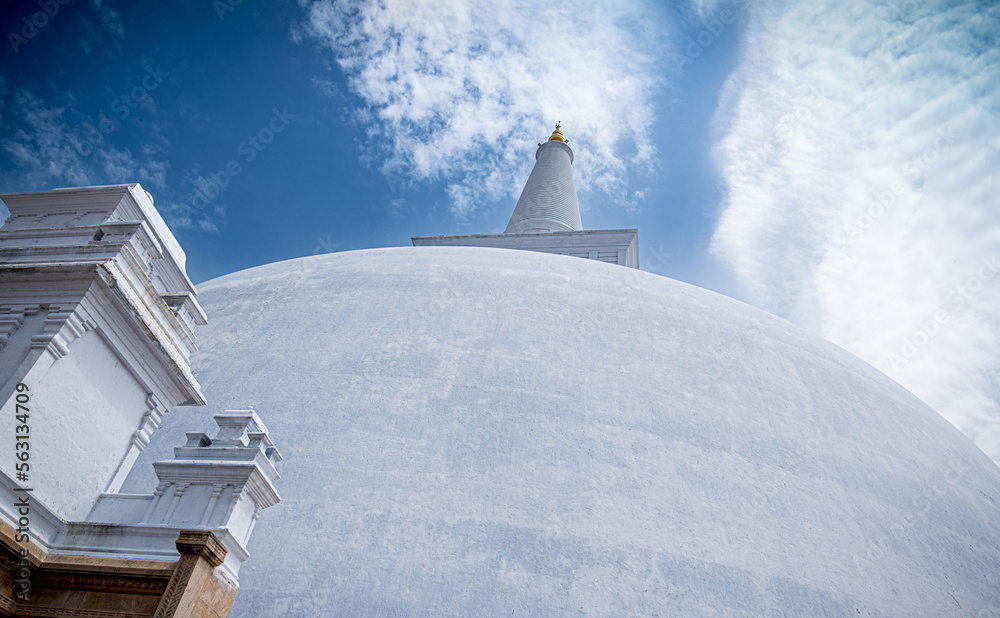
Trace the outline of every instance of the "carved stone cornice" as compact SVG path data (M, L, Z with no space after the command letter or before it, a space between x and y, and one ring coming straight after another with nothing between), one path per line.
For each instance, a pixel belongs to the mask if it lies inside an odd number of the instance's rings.
M13 581L9 572L18 559L22 546L16 542L13 528L0 521L0 553L5 567L0 572L0 616L105 616L109 617L136 616L147 617L152 613L122 612L115 609L96 607L59 607L46 600L50 591L58 591L57 596L67 590L102 593L92 599L107 599L107 595L116 595L119 599L115 607L120 608L124 599L152 599L142 603L153 607L165 591L174 572L176 562L132 559L113 557L96 557L48 554L32 544L28 546L31 589L28 603L18 603L13 597Z
M185 591L198 564L200 556L194 554L182 555L178 562L173 575L152 618L171 618L175 616Z
M180 534L176 543L177 550L182 555L195 555L203 557L213 568L222 564L228 551L221 541L210 531L201 530L184 530Z
M126 612L109 610L96 610L24 605L18 605L15 613L13 614L14 618L149 618L147 613Z
M15 304L28 301L61 309L62 313L50 310L43 332L34 334L31 348L49 351L51 363L68 354L69 344L84 331L97 328L108 343L126 345L130 349L117 351L132 368L142 366L164 376L145 376L169 385L146 384L168 406L205 404L189 366L190 354L196 350L194 328L208 321L195 297L195 288L184 272L185 255L151 203L151 197L137 185L111 186L2 195L12 215L0 231L0 304ZM18 327L17 316L11 315L0 321L0 347ZM86 312L74 313L86 304Z
M26 317L37 314L43 308L38 304L32 304L30 305L0 305L0 351L4 348L23 323Z
M185 530L179 534L176 546L181 557L153 618L170 618L180 615L189 615L185 612L179 612L183 604L191 608L193 595L204 594L206 577L211 570L223 564L227 551L222 542L211 531ZM197 573L200 569L202 581L199 583ZM234 593L235 588L228 590Z
M76 306L66 307L50 305L45 319L42 334L31 336L31 348L38 349L46 349L56 360L69 353L68 346L76 339L89 330L94 330L97 326L90 320L85 318L76 311Z
M154 579L141 579L137 577L109 576L106 572L76 573L53 568L44 567L37 572L32 583L35 589L51 588L52 589L103 592L120 594L161 595L166 588L168 578L158 577Z

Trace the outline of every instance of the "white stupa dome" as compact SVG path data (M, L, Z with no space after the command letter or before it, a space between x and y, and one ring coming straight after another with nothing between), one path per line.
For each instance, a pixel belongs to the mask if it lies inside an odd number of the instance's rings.
M212 430L214 412L251 405L262 415L283 454L280 504L263 513L249 543L251 556L242 569L233 616L424 615L489 616L592 615L988 615L1000 609L1000 469L944 419L896 383L853 355L780 319L713 293L651 274L590 260L502 249L427 247L359 251L299 259L228 275L200 286L199 297L209 316L192 363L210 406L175 409L144 452L122 491L149 491L156 482L149 462L168 458L185 431Z

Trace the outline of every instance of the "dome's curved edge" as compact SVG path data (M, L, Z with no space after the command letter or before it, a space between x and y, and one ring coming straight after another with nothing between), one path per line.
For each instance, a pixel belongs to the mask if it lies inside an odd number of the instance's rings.
M794 337L799 344L804 343L833 351L841 362L862 367L861 372L869 376L876 375L907 394L933 413L951 430L974 446L979 453L996 467L996 463L961 431L915 394L883 371L844 348L779 316L744 302L714 291L658 274L570 256L504 248L440 246L423 247L386 247L354 250L299 257L256 266L217 277L197 285L200 292L235 284L253 278L270 275L271 271L291 268L298 264L347 260L361 260L366 257L398 252L402 254L417 252L422 255L433 254L442 255L483 252L491 252L502 259L522 262L517 266L530 267L534 263L539 271L552 272L539 266L550 261L577 270L593 269L635 281L644 279L657 285L675 286L680 291L711 299L715 302L726 304L760 323L771 322L780 326L783 334ZM463 264L459 258L454 263Z
M984 595L980 573L996 572L996 511L983 512L984 501L999 495L1000 471L979 449L932 409L865 362L802 328L719 294L649 273L579 259L493 248L416 248L373 249L288 260L221 277L206 286L206 307L220 312L204 333L206 345L197 367L207 376L206 387L213 409L238 400L260 405L265 418L273 418L276 439L288 456L289 469L279 488L285 500L281 511L263 517L251 551L255 557L240 575L245 586L237 602L238 611L247 615L276 615L288 612L285 601L304 604L293 607L318 608L333 600L356 613L377 612L363 602L409 602L398 606L489 615L488 609L503 599L489 597L490 601L443 599L432 596L438 589L451 589L455 574L468 573L468 585L493 590L500 579L488 567L491 562L476 562L479 570L465 571L463 566L444 579L421 573L404 560L392 558L411 546L431 551L410 525L415 521L432 522L436 541L475 546L481 539L512 539L490 545L491 557L519 557L522 541L544 542L551 508L548 498L521 492L513 474L518 463L532 458L490 460L508 465L496 469L466 465L464 478L489 482L502 495L501 503L517 506L511 513L540 515L537 525L519 524L517 518L491 512L482 520L483 532L445 525L457 516L461 522L481 521L459 509L446 513L421 501L422 488L432 486L442 504L455 504L456 495L475 503L476 492L468 493L458 484L434 484L435 474L449 474L448 465L411 469L406 459L392 459L393 449L384 450L384 422L404 424L409 417L441 423L433 436L448 436L452 430L462 437L453 462L468 463L466 456L492 428L486 421L464 430L465 421L451 418L476 400L439 395L440 405L428 407L398 380L387 385L361 361L369 357L358 349L380 350L394 335L373 339L368 325L387 313L402 318L393 324L403 328L427 326L428 320L411 322L416 308L436 297L438 286L449 281L475 292L457 295L455 315L445 332L456 336L448 342L464 346L470 340L460 335L470 332L459 320L475 313L494 284L511 281L505 291L522 301L513 307L530 311L535 301L550 295L582 311L601 297L634 304L635 313L652 318L631 323L657 326L667 347L674 338L674 325L687 332L687 345L676 345L672 362L694 353L721 349L745 335L771 352L766 356L790 360L771 369L747 362L749 372L791 369L786 375L796 376L781 383L794 387L797 378L807 391L786 409L771 408L788 422L788 432L768 422L746 423L738 408L747 409L746 401L727 398L730 406L714 390L702 390L696 399L723 423L705 429L705 434L731 436L718 443L713 439L691 443L678 434L697 437L699 422L682 413L692 408L685 405L656 407L681 391L652 388L632 404L655 403L649 409L682 414L658 416L664 429L654 462L672 452L667 460L708 470L709 463L735 462L725 476L728 489L716 497L719 505L731 507L738 526L748 527L758 516L741 515L740 504L755 489L773 497L754 512L776 517L777 527L758 529L767 532L761 546L780 556L779 536L801 549L819 544L813 524L798 525L796 516L782 515L781 509L804 499L816 513L819 506L841 515L847 524L832 529L850 533L851 544L831 541L825 544L838 557L830 568L796 560L809 569L802 573L824 573L822 580L781 570L774 560L738 562L717 551L716 533L725 533L733 524L715 508L702 508L699 501L683 501L684 509L674 508L676 496L695 495L685 489L696 487L700 475L668 474L673 468L663 468L656 487L680 489L643 496L665 513L684 514L696 509L695 527L714 522L711 534L683 538L700 542L693 562L677 562L684 553L664 536L650 545L672 570L709 568L715 584L694 583L698 600L736 612L739 607L762 611L789 604L807 613L854 611L851 603L885 609L891 605L879 605L891 588L912 592L938 570L942 560L958 561L975 565L975 577L953 565L947 572L959 578L963 606L970 595ZM960 482L948 499L921 511L930 521L917 539L886 560L866 560L872 542L914 508L912 499L920 496L922 479L946 479L952 459L960 463ZM316 390L270 384L268 375L281 382L290 367L308 368L312 354L322 356L316 337L295 316L347 317L347 325L326 340L357 344L354 347L328 348L337 359L304 376L325 387ZM311 556L309 546L330 546L312 541L319 511L326 513L324 529L329 538L344 530L356 531L336 543L344 558L322 562L323 550L312 557L346 577L337 592L323 592L302 582L312 581L293 556ZM572 502L561 520L569 527L552 537L577 539L597 553L586 553L580 568L590 568L589 557L637 548L588 535L601 520L580 519L583 502ZM828 425L828 430L846 438L836 443L849 448L818 450L805 440L816 433L803 430L809 419L832 419L853 411L854 424L841 433L839 425ZM427 377L426 362L450 357L455 348L431 344L413 349L423 354L411 365L394 365ZM371 454L387 458L376 470L403 474L398 482L369 483L370 467L348 464ZM545 429L531 420L544 418L527 406L507 406L502 409L511 417L511 427ZM354 567L364 566L379 582L417 582L409 594L388 588L383 593L368 588L368 575L349 575ZM165 420L166 431L191 430L208 410L186 410ZM167 453L180 436L159 434L143 454L143 463L157 460L156 452ZM665 367L657 346L646 346L641 338L608 336L626 346L655 350L645 367ZM570 595L515 596L540 612ZM318 451L309 445L315 423L340 422L324 434L331 441ZM559 489L560 466L546 467L538 486ZM393 550L366 547L367 534L399 540ZM668 365L694 381L702 365L681 363ZM782 597L756 589L753 582L777 582L786 591ZM849 575L852 568L876 569L871 590L862 578ZM566 428L566 433L584 439L606 425L588 423L586 432ZM858 389L825 388L821 378L828 375L836 379L829 382L850 387L850 379L858 380ZM951 583L929 587L939 593L934 599L950 601ZM551 311L542 314L534 325L563 324ZM640 404L617 415L631 428L634 411L646 411ZM634 581L640 571L629 568L615 574L622 582ZM589 457L608 476L612 459ZM357 403L358 392L376 393L373 405ZM312 499L314 482L328 488L328 497ZM631 485L616 485L610 495L628 498ZM274 354L259 345L273 335L278 346ZM343 413L329 414L312 405L318 400ZM978 548L952 541L948 535L967 536ZM508 441L531 454L529 439ZM572 583L576 567L555 574ZM583 598L604 602L612 597L588 592ZM677 579L653 583L676 591ZM733 581L750 594L731 595ZM592 398L608 394L598 387L587 391ZM246 394L240 381L247 376L253 394ZM589 419L603 422L611 417L591 412ZM731 438L744 431L754 434L752 440ZM560 410L558 398L539 399ZM493 312L509 313L505 305L492 304ZM786 479L779 485L766 485L768 477ZM393 297L401 301L366 311ZM660 470L658 467L633 467L640 477L643 470ZM628 532L629 525L611 526L620 533ZM867 456L865 465L856 464L858 453ZM907 443L921 444L925 450L905 448ZM419 448L415 451L432 456L438 451ZM719 330L726 333L724 338L706 337ZM633 426L649 436L647 424ZM576 554L557 551L548 553L558 557ZM654 381L659 377L655 370L645 374ZM512 363L506 363L503 375L510 375ZM381 513L372 523L367 513ZM644 602L634 597L634 611ZM440 562L445 573L452 562ZM768 415L768 410L756 405L755 410ZM306 412L302 417L290 401ZM934 606L939 611L947 607L943 602ZM567 458L578 451L563 450ZM608 444L618 433L608 433ZM896 412L886 417L883 408ZM907 434L908 424L918 429ZM267 373L244 372L256 368ZM901 441L904 449L892 448Z

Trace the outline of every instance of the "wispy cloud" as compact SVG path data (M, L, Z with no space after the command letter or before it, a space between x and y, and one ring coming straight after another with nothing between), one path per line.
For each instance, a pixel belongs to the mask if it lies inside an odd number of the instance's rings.
M123 23L121 14L116 10L114 0L91 0L91 4L100 16L102 26L109 32L121 38L125 38L125 28Z
M356 0L322 0L302 3L308 20L294 32L296 38L315 40L332 51L364 106L358 117L368 131L369 143L385 149L383 171L397 180L446 179L455 215L466 216L482 202L516 194L530 167L535 141L544 140L560 120L577 153L576 176L581 190L601 191L623 206L635 205L627 168L650 166L656 155L649 134L658 79L653 63L664 32L649 30L649 7L636 0L536 2Z
M224 169L216 172L200 173L196 170L186 170L181 173L177 185L184 187L191 187L191 192L179 199L166 199L161 207L172 226L181 229L193 228L209 233L219 233L219 225L224 225L227 216L225 204L215 201L226 189L219 181L224 180L226 186L231 180L231 176Z
M152 113L156 108L150 93L167 73L160 70L159 65L151 65L136 86L126 89L106 108L112 115L102 110L91 116L78 109L72 93L56 91L53 96L59 103L46 100L30 89L9 87L7 80L0 76L0 150L8 159L9 165L0 157L0 188L5 191L40 190L61 187L139 182L160 197L157 206L173 229L192 228L211 233L217 232L226 219L225 206L202 197L200 202L193 199L194 191L217 197L221 191L217 182L224 176L227 183L231 174L224 169L205 174L193 169L170 175L170 164L162 155L169 142L163 137L157 124L149 123L143 130L143 146L136 151L120 146L123 123L130 117L130 110L141 107ZM182 192L191 186L195 190L182 198Z
M727 195L712 246L746 285L748 298L764 308L773 309L839 343L891 375L942 413L1000 462L1000 275L989 268L994 255L1000 258L1000 178L1000 119L994 98L1000 86L1000 6L991 3L946 1L845 3L825 0L807 3L775 1L753 5L741 64L727 83L717 120L725 134L718 153Z
M4 120L8 131L0 143L22 173L18 176L31 185L43 185L48 182L82 185L90 184L94 168L82 159L88 142L68 130L63 107L48 106L26 89L16 89L3 101Z
M9 158L10 164L0 175L0 184L6 190L31 190L57 187L132 182L141 182L148 188L166 189L168 166L166 162L156 159L147 151L137 158L129 148L117 148L110 140L117 126L101 112L96 118L90 118L65 104L51 104L26 88L4 88L5 81L0 78L0 134L0 147Z

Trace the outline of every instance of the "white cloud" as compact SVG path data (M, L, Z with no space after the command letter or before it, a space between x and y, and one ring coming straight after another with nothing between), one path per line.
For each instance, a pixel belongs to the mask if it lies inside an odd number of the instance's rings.
M103 178L109 183L122 183L137 182L144 183L147 187L166 188L166 164L155 160L149 160L142 164L135 161L130 150L123 150L111 149L102 155L103 163Z
M70 185L91 185L92 167L85 159L84 153L93 154L94 147L85 136L80 136L68 130L63 108L48 105L26 89L15 89L7 104L3 105L5 123L8 129L1 143L3 148L21 170L19 177L31 185L43 185L53 181Z
M130 149L115 147L112 143L119 127L100 112L94 120L66 105L52 105L26 88L5 89L5 79L0 78L0 146L9 158L12 165L0 171L0 186L4 191L41 190L59 187L140 182L149 190L167 191L168 163L154 158L156 149L146 146L138 158ZM172 225L174 211L168 209L163 213ZM184 213L177 212L180 224L184 223Z
M726 133L717 153L729 194L713 240L713 251L727 262L746 286L749 300L765 308L775 309L863 357L916 393L967 434L995 460L1000 461L1000 278L983 264L1000 254L1000 179L1000 119L994 99L1000 84L1000 6L971 2L820 2L766 2L752 8L742 60L726 85L717 121Z
M691 4L700 18L705 19L712 17L720 10L720 5L735 6L737 0L732 0L728 2L724 0L691 0Z
M341 96L340 89L334 81L318 77L314 77L312 80L313 85L317 87L323 94L331 98L337 98Z
M205 173L200 173L196 170L186 170L180 174L179 186L191 186L190 192L182 196L180 200L167 198L162 204L157 204L172 227L176 229L195 229L210 233L218 233L220 226L224 225L227 214L223 199L229 181L221 171ZM225 182L220 184L220 178Z
M546 139L556 121L561 121L577 155L576 176L580 189L602 191L620 204L629 205L628 167L651 165L656 153L648 134L653 118L653 103L660 73L654 68L655 49L662 46L663 25L657 34L648 29L649 9L637 0L596 1L570 0L555 3L427 0L322 0L303 4L309 20L295 35L319 41L335 54L354 91L367 106L357 118L369 129L369 143L384 146L389 153L382 170L396 179L446 179L454 213L463 217L484 201L516 195L530 170L535 143Z
M101 19L102 26L109 32L121 38L125 38L125 29L121 15L114 7L114 0L91 0L92 5L98 13Z

